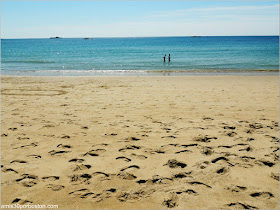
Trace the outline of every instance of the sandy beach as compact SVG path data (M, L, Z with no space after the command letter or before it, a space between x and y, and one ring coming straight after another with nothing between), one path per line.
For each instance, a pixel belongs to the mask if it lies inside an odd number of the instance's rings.
M2 76L1 81L1 205L22 204L59 205L60 209L255 209L279 209L279 76L232 76L132 77L21 77Z

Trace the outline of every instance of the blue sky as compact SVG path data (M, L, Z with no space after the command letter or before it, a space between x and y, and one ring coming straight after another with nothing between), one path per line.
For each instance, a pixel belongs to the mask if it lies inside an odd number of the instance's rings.
M151 36L192 36L196 35L207 36L250 35L279 35L279 1L9 1L1 0L1 38L48 38L52 36L71 37L128 37Z

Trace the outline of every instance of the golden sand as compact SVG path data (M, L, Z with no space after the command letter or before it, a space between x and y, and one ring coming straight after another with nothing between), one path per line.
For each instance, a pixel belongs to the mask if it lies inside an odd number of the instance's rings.
M3 76L1 80L1 197L2 205L15 204L24 204L59 205L59 209L129 209L165 209L169 208L186 209L242 209L246 208L279 209L279 77L210 76L184 77L17 77Z

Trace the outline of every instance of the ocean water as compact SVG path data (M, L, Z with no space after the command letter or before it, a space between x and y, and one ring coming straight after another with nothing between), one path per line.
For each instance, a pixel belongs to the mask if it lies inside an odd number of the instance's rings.
M6 75L31 75L48 76L63 75L70 76L75 75L79 76L96 75L127 75L131 74L136 75L177 74L209 74L213 73L220 74L278 74L279 66L279 36L242 36L206 37L164 37L142 38L95 38L91 39L75 38L49 39L1 39L1 74ZM171 61L163 62L163 56L171 53Z

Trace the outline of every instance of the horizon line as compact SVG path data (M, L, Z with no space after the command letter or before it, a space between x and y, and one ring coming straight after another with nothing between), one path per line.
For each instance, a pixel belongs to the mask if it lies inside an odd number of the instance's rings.
M181 35L177 35L179 36L125 36L113 37L115 36L109 37L105 37L107 36L101 37L103 36L95 37L86 37L88 36L82 37L63 37L57 36L60 37L56 39L71 39L87 38L91 39L98 38L160 38L177 37L212 37L225 37L229 36L233 37L244 36L249 36L247 37L254 36L280 36L278 35L185 35L187 36ZM32 37L34 38L28 37L30 38L1 38L1 40L4 39L49 39L54 37ZM55 39L57 38L53 38Z

